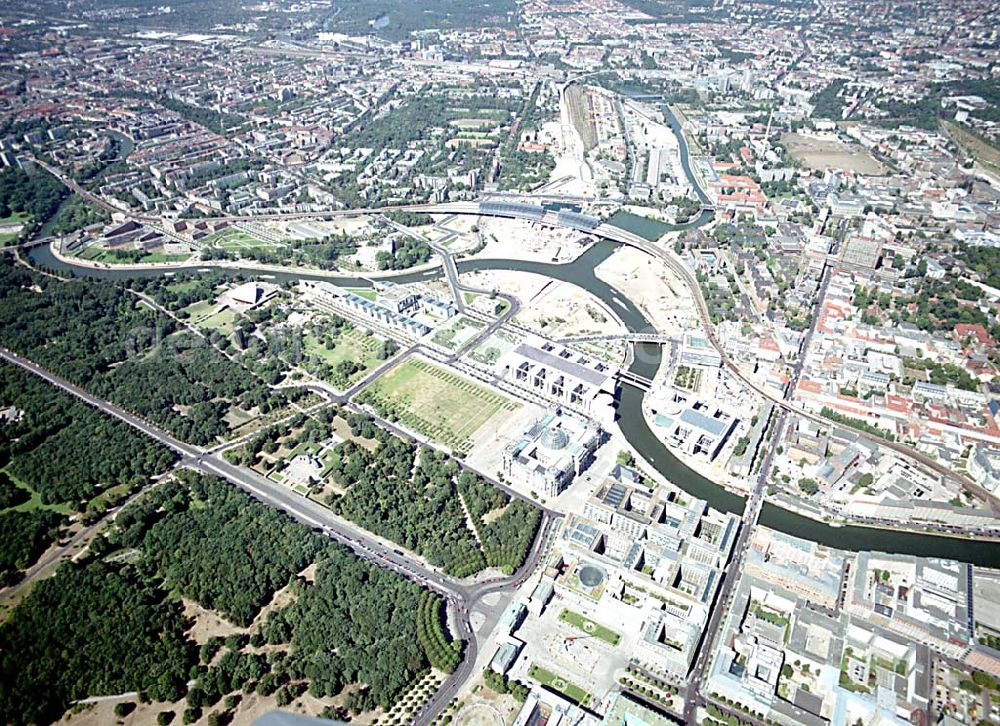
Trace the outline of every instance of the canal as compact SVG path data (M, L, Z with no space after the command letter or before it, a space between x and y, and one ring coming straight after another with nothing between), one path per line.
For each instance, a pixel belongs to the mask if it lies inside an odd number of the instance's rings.
M760 519L761 524L788 534L829 546L849 550L871 550L920 556L955 559L986 567L1000 567L1000 543L972 541L936 535L853 526L834 527L770 504L765 504ZM743 513L744 500L685 465L653 434L642 413L643 390L625 383L621 388L618 424L623 434L649 465L678 487L721 511ZM573 262L562 264L495 259L458 261L459 271L463 273L481 270L503 270L533 273L581 287L600 299L617 314L630 332L649 332L654 328L635 305L619 291L596 277L594 270L616 250L616 243L604 240L595 244ZM171 272L204 270L204 265L181 268L140 270L98 269L67 264L55 257L47 246L31 249L29 254L34 264L64 273L108 279L123 279L161 275ZM276 281L318 279L349 287L365 287L368 282L355 277L330 277L298 272L262 273L257 269L237 268L213 268L232 275L265 276ZM661 350L659 345L638 345L630 371L651 379L659 367ZM403 273L391 279L400 283L430 280L442 276L438 268L419 273Z

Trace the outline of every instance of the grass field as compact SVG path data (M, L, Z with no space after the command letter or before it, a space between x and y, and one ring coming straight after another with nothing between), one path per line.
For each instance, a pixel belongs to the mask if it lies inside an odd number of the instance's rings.
M620 642L620 635L616 632L589 619L580 614L567 609L563 609L559 616L560 620L569 624L587 634L597 638L615 646Z
M315 356L332 367L345 360L352 360L360 366L359 370L346 381L327 381L333 384L343 387L358 380L382 363L376 355L381 342L373 336L369 336L357 329L351 329L335 337L333 349L327 349L321 340L312 335L306 335L303 340L304 351L307 356Z
M214 330L227 335L232 334L236 317L236 313L230 309L226 308L203 320L198 323L198 327Z
M71 505L67 502L55 504L43 504L40 494L36 492L30 487L20 480L13 476L11 472L5 468L3 471L13 485L30 493L31 498L5 511L30 511L38 509L50 510L63 515L69 514L71 510Z
M481 130L490 129L496 126L496 121L491 119L475 118L462 118L449 121L450 124L464 130Z
M446 348L454 350L463 345L479 331L484 328L485 324L465 316L458 316L448 325L438 330L432 338L433 342Z
M28 214L20 212L15 212L5 217L0 219L0 226L3 226L22 223L26 223L30 218Z
M171 292L178 294L185 293L194 290L200 285L200 281L196 279L191 279L189 280L176 280L168 284L167 287Z
M0 219L0 228L5 227L13 227L13 225L22 225L29 220L29 216L24 213L16 212L6 217ZM20 228L15 231L10 231L0 232L0 244L9 244L15 241L18 237L20 233Z
M373 302L377 300L377 292L372 288L346 288L351 292L363 298Z
M202 243L233 251L242 249L263 248L271 248L279 246L234 228L228 228L202 239Z
M197 320L204 316L209 314L217 308L218 304L212 299L207 301L199 301L183 309L182 313L192 320Z
M386 374L365 389L358 401L373 405L380 413L460 453L467 453L471 448L471 436L489 419L500 410L512 411L518 409L518 404L455 373L418 359L410 359Z
M560 676L533 663L529 670L528 676L542 684L560 693L570 700L582 706L588 705L592 696L578 686L566 680Z
M781 143L793 157L812 169L823 170L830 168L835 168L854 171L855 173L876 175L885 173L885 167L866 150L858 145L845 143L835 138L819 138L796 133L785 133L781 139Z

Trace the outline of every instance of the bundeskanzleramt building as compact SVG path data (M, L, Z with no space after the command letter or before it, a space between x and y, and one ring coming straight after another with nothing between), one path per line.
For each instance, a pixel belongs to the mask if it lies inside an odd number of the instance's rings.
M496 365L497 374L517 386L556 404L563 404L588 414L602 412L607 408L613 407L617 383L614 370L606 363L586 356L578 352L537 336L531 336L499 360Z

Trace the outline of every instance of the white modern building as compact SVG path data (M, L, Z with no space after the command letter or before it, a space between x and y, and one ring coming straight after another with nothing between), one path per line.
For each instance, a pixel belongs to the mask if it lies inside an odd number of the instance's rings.
M609 364L538 336L531 336L498 360L495 371L498 375L513 384L554 403L566 405L581 412L602 416L614 408L614 398L617 385L616 372Z

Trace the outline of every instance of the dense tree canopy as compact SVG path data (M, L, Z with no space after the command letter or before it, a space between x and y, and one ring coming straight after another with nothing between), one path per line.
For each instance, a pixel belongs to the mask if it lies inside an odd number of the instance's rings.
M0 720L7 724L46 723L58 718L70 701L96 694L113 694L136 690L147 691L155 700L172 700L183 694L187 672L195 660L195 650L184 634L187 625L178 602L166 599L166 592L141 579L131 566L91 562L83 565L65 564L55 577L41 581L0 628Z
M57 179L46 172L39 170L29 173L19 167L9 167L0 172L0 219L5 218L14 213L21 213L29 216L33 224L40 224L50 217L57 209L67 190Z
M279 702L288 703L306 688L319 697L335 696L352 685L345 704L353 711L390 707L433 663L454 667L461 651L445 634L441 599L392 572L382 569L215 478L185 472L155 488L120 513L111 532L95 540L85 561L62 566L55 576L40 583L0 628L0 719L5 723L47 723L60 717L71 700L138 690L155 700L177 701L186 695L188 710L209 709L225 697L227 710L239 701L238 690L277 695ZM199 648L185 633L190 626L172 592L177 591L238 622L249 624L278 589L291 582L292 603L270 612L260 631L211 639ZM313 582L294 576L309 563L317 565Z
M425 557L428 561L459 577L470 575L490 565L512 572L525 560L537 529L540 513L536 508L522 502L510 503L510 497L471 472L461 469L455 460L445 454L417 446L377 427L367 427L362 419L352 419L352 430L366 428L365 435L379 440L375 452L350 440L338 446L331 474L348 493L331 498L331 506L342 516ZM490 525L484 524L484 516L502 507L507 507Z
M403 270L426 262L430 259L432 251L429 245L421 240L408 237L393 244L392 251L381 251L376 254L376 263L379 270Z
M173 587L242 624L249 623L278 588L293 580L297 594L294 604L270 613L263 632L271 645L290 644L290 653L260 681L265 691L273 691L290 679L308 681L310 691L317 695L337 695L347 684L364 683L365 687L352 693L349 703L356 709L390 705L428 664L426 652L416 635L420 587L358 558L349 551L214 478L184 474L181 482L167 484L122 513L108 547L139 546L155 570ZM254 681L260 666L245 660L199 679L199 687L210 703L226 692L237 672ZM294 574L311 562L318 563L314 583L294 579Z
M119 516L119 533L113 536L114 543L127 547L139 547L171 585L207 608L215 610L240 626L247 626L275 591L286 585L293 576L313 561L320 550L321 539L303 535L303 528L273 509L256 504L235 488L212 479L191 476L186 478L186 486L178 482L167 483Z
M175 457L171 451L117 419L101 414L81 403L73 403L68 407L73 415L65 426L46 438L39 446L15 458L11 465L11 472L20 480L39 492L44 503L70 502L77 505L90 499L100 491L114 485L127 484L135 485L164 470Z
M0 511L0 585L6 586L16 583L20 576L20 571L29 567L55 538L58 529L63 517L55 512L44 510L32 510L28 511Z
M57 537L64 517L46 508L14 511L10 508L27 504L34 491L43 505L67 505L96 517L104 508L137 488L151 476L164 470L174 458L173 452L121 422L94 409L36 376L6 362L0 362L0 406L10 407L16 414L0 427L0 467L6 467L0 474L0 581L6 585L17 581L20 575Z
M117 419L102 413L27 371L6 362L0 362L0 404L13 407L21 413L17 420L0 427L0 463L7 463L13 476L38 493L43 503L51 504L67 502L81 511L88 500L111 486L126 485L130 489L165 469L174 458L173 452Z
M269 389L265 382L190 332L177 332L176 322L148 307L126 288L117 282L89 280L58 281L8 264L0 264L0 342L54 372L158 424L180 438L204 446L230 430L224 418L233 406L265 413L287 403L285 394Z
M310 692L319 697L336 695L348 684L358 683L366 685L350 693L347 703L352 710L365 710L377 706L388 708L427 667L427 656L417 637L416 621L421 589L392 573L360 560L341 547L330 545L318 567L314 584L304 588L294 605L270 615L265 631L268 642L291 641L293 658L300 666L309 681Z

